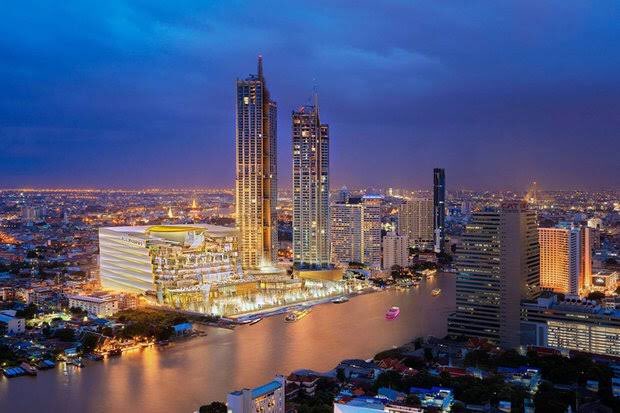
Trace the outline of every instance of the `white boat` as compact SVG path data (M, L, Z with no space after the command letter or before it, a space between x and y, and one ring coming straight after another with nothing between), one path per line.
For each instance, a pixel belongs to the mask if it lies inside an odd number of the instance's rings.
M437 288L432 290L432 294L433 296L437 296L441 293L441 289Z
M346 296L341 296L336 298L335 298L331 300L331 302L337 304L344 303L349 301L349 298Z

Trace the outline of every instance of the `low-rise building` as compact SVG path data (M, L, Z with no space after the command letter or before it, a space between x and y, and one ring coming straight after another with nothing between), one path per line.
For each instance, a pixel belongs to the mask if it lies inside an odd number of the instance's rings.
M450 410L451 406L454 401L454 397L452 389L435 386L429 389L424 388L411 387L409 393L419 397L422 408L435 408L441 411L446 412Z
M379 397L363 396L356 397L346 397L338 399L334 402L334 413L376 413L380 412L393 413L423 413L424 409L420 408L400 405L391 403L388 399Z
M616 271L606 270L600 270L591 276L590 289L594 291L598 291L606 293L612 293L616 291L618 285L618 281L620 277L620 273Z
M3 326L7 334L19 334L25 332L25 319L16 317L16 312L12 310L6 310L1 312L0 313L0 326Z
M108 295L90 296L72 295L67 297L69 301L69 308L78 308L90 314L93 314L99 317L106 317L114 314L119 310L118 300L115 296Z
M286 379L286 384L287 388L291 383L297 385L300 390L309 396L314 396L319 378L319 376L313 374L309 374L305 375L301 374L291 373Z
M252 389L244 389L228 393L227 400L228 413L285 413L285 378L281 376L277 376L274 380L256 388Z
M498 374L502 375L507 383L518 385L527 389L531 393L535 393L541 380L540 369L524 366L516 368L504 367L498 367L497 372Z

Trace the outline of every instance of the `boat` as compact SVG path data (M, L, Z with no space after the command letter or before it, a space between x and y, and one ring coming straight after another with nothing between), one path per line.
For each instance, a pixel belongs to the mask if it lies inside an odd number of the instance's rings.
M336 298L335 298L331 300L332 303L337 304L344 303L349 301L349 297L345 296L341 296Z
M310 310L309 308L307 309L297 310L289 312L285 317L285 321L290 322L294 322L299 320L309 314Z
M37 364L37 368L40 370L50 369L54 367L55 367L55 362L48 359L44 359Z
M20 367L24 370L26 374L33 376L37 376L37 372L36 368L25 362L20 363Z
M398 317L400 313L400 311L399 307L393 306L395 307L391 307L387 312L385 316L386 319L391 320L392 320Z
M102 361L103 359L103 355L96 353L90 353L85 356L90 360L95 361Z
M79 357L75 357L77 358L72 358L67 361L68 364L71 364L77 367L81 367L79 368L86 367L86 366L85 362Z
M437 296L441 293L441 289L437 288L432 290L432 294L433 296Z
M8 378L11 378L20 376L26 374L25 370L23 368L19 367L7 367L2 370L3 374Z
M262 317L258 317L253 319L247 324L252 325L253 325L263 320L263 318Z

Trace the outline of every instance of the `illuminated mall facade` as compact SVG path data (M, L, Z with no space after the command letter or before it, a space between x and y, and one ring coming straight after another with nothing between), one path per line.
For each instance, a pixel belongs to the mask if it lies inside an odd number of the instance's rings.
M201 224L182 225L132 226L99 228L100 259L100 280L104 289L145 294L160 303L183 307L192 302L201 302L208 298L212 284L230 279L237 273L237 231L233 228Z

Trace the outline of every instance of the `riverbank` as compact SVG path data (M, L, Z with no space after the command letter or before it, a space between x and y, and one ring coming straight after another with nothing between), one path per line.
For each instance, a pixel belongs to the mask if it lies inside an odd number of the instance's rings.
M71 413L87 411L97 413L126 410L128 403L150 412L191 411L208 400L225 400L227 392L249 386L257 386L272 379L275 374L306 368L321 371L330 370L341 360L347 357L368 359L382 349L404 344L421 335L445 336L446 332L445 317L454 309L454 278L447 276L427 280L418 287L403 291L388 289L379 294L366 294L355 296L347 303L315 306L308 316L294 323L285 323L283 314L268 317L254 325L241 325L232 330L200 326L208 335L174 343L167 347L153 346L124 353L121 357L106 358L101 362L91 363L84 369L61 365L32 379L27 378L7 379L0 376L0 404L9 411L41 411ZM397 320L385 321L385 312L392 306L400 306L401 313ZM182 378L182 392L175 386L161 386L162 382L177 383ZM442 294L436 298L431 295L433 288L442 288Z

